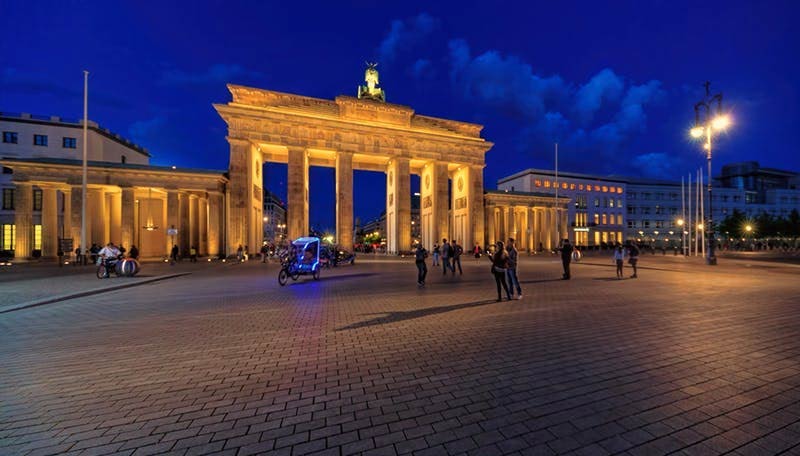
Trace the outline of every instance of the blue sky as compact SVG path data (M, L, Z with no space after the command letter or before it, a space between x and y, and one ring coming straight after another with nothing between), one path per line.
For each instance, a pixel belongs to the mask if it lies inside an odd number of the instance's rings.
M712 91L722 91L735 126L716 143L714 169L732 161L757 160L764 166L800 170L799 100L800 62L799 3L790 1L750 2L617 1L613 2L265 2L261 1L123 2L0 0L0 110L78 118L82 112L82 69L91 71L90 118L150 149L155 164L227 169L228 159L225 125L210 105L230 100L224 83L230 82L330 99L341 94L353 95L362 81L364 60L378 61L382 85L390 102L411 106L419 113L485 124L484 136L496 145L487 155L485 178L488 188L499 178L528 167L553 168L553 142L560 142L559 168L566 171L639 175L675 180L705 163L699 146L686 138L693 119L693 104L702 97L704 80L712 81ZM328 169L312 169L312 225L333 227L333 171ZM356 215L366 219L379 214L383 200L383 175L359 172L356 176ZM267 186L285 196L285 166L269 165Z

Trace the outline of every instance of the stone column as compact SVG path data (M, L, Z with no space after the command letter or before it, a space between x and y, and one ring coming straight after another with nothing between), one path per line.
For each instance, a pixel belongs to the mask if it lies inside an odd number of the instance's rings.
M201 196L198 201L198 237L197 246L199 255L208 255L208 198L205 196Z
M485 224L485 228L487 237L486 239L490 245L495 242L494 229L494 206L487 206L484 210ZM481 248L485 247L482 241L480 244ZM479 243L480 241L475 240Z
M87 210L87 232L88 238L86 244L90 247L93 242L101 246L107 243L109 221L107 216L105 191L102 189L88 189L87 199L87 203L89 210Z
M353 247L353 176L352 153L339 152L336 157L336 239L338 244L345 250L352 251Z
M308 155L305 149L300 147L288 147L288 154L287 203L288 203L287 212L288 238L293 239L308 235L309 227L309 198L308 191L309 187L308 176L309 164Z
M408 158L393 158L387 166L387 200L386 211L387 249L388 253L397 254L410 251L411 245L411 237L410 190L410 163Z
M42 258L56 258L58 249L58 209L57 192L56 188L46 187L42 187L42 210L41 214L42 236Z
M561 225L561 238L568 238L571 230L570 231L568 216L568 211L564 209L560 209ZM574 239L572 239L573 244L575 244Z
M107 193L108 205L109 232L108 239L118 245L122 245L122 208L121 193L112 192ZM126 249L130 247L129 244Z
M184 256L188 256L189 252L190 236L190 209L189 194L183 192L179 192L179 221L178 228L179 232L178 239L178 246L180 250L180 255Z
M217 256L224 252L221 250L222 240L220 229L222 225L222 216L223 198L222 194L215 192L209 192L208 203L208 251L208 255L213 256Z
M199 250L199 199L197 195L191 194L189 198L189 248L193 246Z
M229 204L227 215L227 243L229 251L235 251L239 244L243 245L247 243L252 203L252 145L246 140L235 138L227 138L230 145L230 161L229 170L230 182L228 186Z
M464 240L465 244L464 249L468 250L473 247L476 242L482 246L485 240L484 209L483 167L479 166L471 166L468 173L469 181L468 201L469 219L468 235L473 238Z
M71 189L61 189L63 196L62 226L62 230L59 234L66 239L72 239L72 211L71 207L72 203L71 196ZM73 240L73 251L77 244ZM73 252L63 252L68 256Z
M508 241L508 238L512 238L516 239L517 235L516 214L516 207L513 205L508 208L508 231L506 239L503 240Z
M72 186L70 193L70 199L71 201L69 219L70 217L70 234L73 240L74 248L81 247L82 252L86 250L86 245L80 246L81 238L82 192L82 186ZM87 237L91 233L87 231ZM88 242L87 238L84 242ZM89 215L87 212L87 218Z
M526 241L527 247L530 252L536 252L536 246L534 242L535 228L534 216L534 212L533 208L528 207L526 210Z
M27 259L31 257L33 244L33 187L31 183L25 182L15 182L14 202L15 246L15 259Z
M121 187L121 222L119 243L129 251L134 242L134 235L136 231L135 218L135 201L134 188L130 187Z
M505 215L506 207L504 206L497 206L497 237L496 241L504 241L506 236L506 229L505 231L506 219Z
M178 236L171 236L167 234L169 229L179 229L179 199L177 190L167 190L167 221L165 229L167 250L166 248L167 254L169 254L173 246L178 244Z

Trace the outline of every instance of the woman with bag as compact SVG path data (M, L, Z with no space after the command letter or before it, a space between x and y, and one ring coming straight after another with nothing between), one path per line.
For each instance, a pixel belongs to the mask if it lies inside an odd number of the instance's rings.
M489 257L492 262L492 266L491 271L495 279L497 288L498 302L502 301L501 288L505 290L508 300L512 299L511 295L509 291L506 279L506 269L508 268L509 258L505 250L503 242L498 241L496 245L496 250L493 256Z

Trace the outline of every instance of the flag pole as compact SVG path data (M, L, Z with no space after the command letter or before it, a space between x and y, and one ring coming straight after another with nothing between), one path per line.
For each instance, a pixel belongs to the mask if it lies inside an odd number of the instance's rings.
M87 199L87 158L88 136L88 78L89 72L84 69L84 104L83 127L82 179L81 208L81 236L79 244L80 248L80 252L83 257L85 263L85 253L87 249L86 221Z
M556 211L556 226L559 239L558 238L557 245L562 241L561 237L560 224L560 215L558 209L558 155L558 144L556 141L555 146L555 202L554 200Z

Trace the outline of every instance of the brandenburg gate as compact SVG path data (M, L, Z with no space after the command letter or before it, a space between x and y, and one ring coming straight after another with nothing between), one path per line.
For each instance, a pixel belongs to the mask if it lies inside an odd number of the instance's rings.
M235 251L239 245L249 245L252 252L262 242L262 165L267 162L288 163L287 226L289 239L307 235L309 230L309 166L335 167L336 241L343 249L352 249L354 226L353 201L353 174L355 170L380 171L386 174L386 215L387 251L391 254L411 251L411 174L420 175L420 213L422 243L429 249L436 240L455 238L464 246L484 244L483 173L485 154L493 144L480 137L481 125L419 115L410 107L385 102L385 94L376 87L377 72L372 64L367 70L367 86L359 87L359 97L341 96L328 100L236 85L228 85L233 101L213 105L227 124L230 154L227 232L228 252Z

